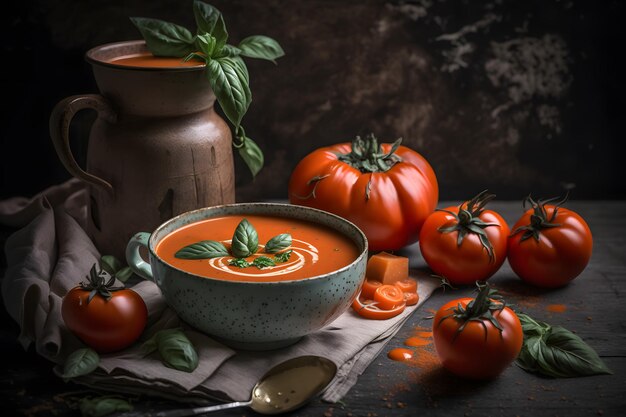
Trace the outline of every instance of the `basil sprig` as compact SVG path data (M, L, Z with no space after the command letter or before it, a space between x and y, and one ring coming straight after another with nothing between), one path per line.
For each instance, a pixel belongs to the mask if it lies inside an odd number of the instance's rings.
M257 231L254 227L248 220L244 218L240 222L235 230L231 242L230 253L224 244L218 241L208 240L197 242L186 246L175 253L175 258L186 259L205 259L221 257L232 255L234 258L229 261L229 265L241 268L254 266L260 269L275 266L279 263L284 263L288 261L293 250L284 251L292 245L292 238L290 234L286 233L280 234L271 238L266 244L264 248L264 252L270 254L275 254L274 258L263 256L256 257L252 262L248 262L245 258L257 253L259 248L259 240Z
M130 19L140 31L150 52L156 56L179 57L186 60L193 59L203 61L206 65L206 75L224 113L234 127L235 135L234 146L254 177L260 171L264 163L263 153L253 140L247 137L241 123L243 117L247 111L252 100L252 96L249 86L249 75L246 65L241 56L273 61L285 55L283 49L274 39L260 35L250 36L242 40L238 46L227 44L228 34L221 12L211 5L197 0L193 4L193 12L197 27L196 36L182 26L156 19L136 17Z
M613 374L604 363L595 351L578 336L560 326L552 326L544 322L537 321L522 313L517 313L522 325L524 336L522 348L516 362L519 367L529 372L537 373L558 378L585 376L604 374Z

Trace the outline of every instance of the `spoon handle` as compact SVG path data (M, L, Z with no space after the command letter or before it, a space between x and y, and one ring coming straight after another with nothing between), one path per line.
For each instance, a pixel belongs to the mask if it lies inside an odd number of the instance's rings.
M227 409L247 406L251 404L251 401L246 401L244 402L238 402L193 408L168 410L155 412L131 412L119 414L117 417L184 417L200 415L205 413Z

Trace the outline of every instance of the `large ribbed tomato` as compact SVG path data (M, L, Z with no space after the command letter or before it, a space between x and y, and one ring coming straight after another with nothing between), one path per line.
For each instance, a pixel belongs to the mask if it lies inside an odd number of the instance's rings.
M292 204L305 205L334 213L356 224L367 236L371 251L395 250L418 240L420 229L427 216L435 209L438 201L438 187L435 173L424 157L409 148L400 145L400 139L392 144L380 144L372 134L363 139L358 137L351 143L343 143L318 149L303 158L293 171L289 184L289 199Z
M591 231L583 218L576 213L560 206L565 201L555 204L545 204L550 201L536 202L529 196L524 204L529 203L532 207L527 210L513 227L513 233L508 240L508 250L509 262L513 271L523 280L538 287L552 288L564 286L579 275L585 268L591 257L593 244Z

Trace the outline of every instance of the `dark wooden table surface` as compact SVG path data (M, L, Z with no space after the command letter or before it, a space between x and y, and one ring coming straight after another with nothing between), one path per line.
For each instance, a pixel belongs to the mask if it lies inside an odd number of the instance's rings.
M569 202L568 207L578 212L587 220L594 235L594 249L591 261L587 268L575 281L565 288L549 291L528 287L517 278L506 263L490 281L513 304L538 319L563 326L575 332L597 351L614 373L610 375L567 379L551 379L529 374L513 365L496 380L480 383L461 380L444 371L436 362L432 345L421 348L420 359L411 364L390 361L386 355L389 350L403 346L403 341L421 327L431 327L431 313L450 299L471 294L472 288L436 292L406 323L359 379L357 384L338 404L329 404L316 400L291 415L306 416L396 416L404 415L441 416L608 416L626 415L626 397L626 309L623 303L626 290L626 202ZM52 364L31 351L24 351L16 341L18 329L2 306L0 314L1 364L0 389L2 416L71 416L80 415L76 404L84 396L101 394L72 383L65 383L52 374ZM145 397L125 397L131 399L138 410L168 409L178 407L176 403ZM493 202L491 208L499 211L511 226L522 211L518 202ZM405 250L415 268L426 268L417 246L413 245ZM218 414L236 416L255 415L247 409L235 409ZM564 305L564 311L549 311L554 304ZM9 231L5 229L0 234L2 244Z

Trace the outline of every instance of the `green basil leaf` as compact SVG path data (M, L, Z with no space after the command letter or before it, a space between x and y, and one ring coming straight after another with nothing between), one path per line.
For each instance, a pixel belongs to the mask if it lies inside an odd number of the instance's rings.
M158 350L164 365L171 368L187 372L191 372L198 366L198 357L194 347L180 328L167 329L160 330L142 345L142 354L146 356L155 351Z
M196 44L199 50L203 52L207 57L212 57L216 49L216 38L209 34L200 34L202 35L197 35L196 40ZM190 56L194 57L198 56L192 53ZM206 63L206 58L205 61Z
M193 5L193 10L195 19L197 26L198 35L205 34L209 34L216 38L217 51L221 50L228 38L228 34L225 25L221 12L216 8L206 3L196 0Z
M133 275L133 272L131 268L127 266L119 270L114 274L115 278L124 283Z
M205 259L221 257L229 255L227 248L220 242L211 240L205 240L184 247L175 253L175 257L181 259Z
M121 398L107 397L99 397L97 398L85 398L80 400L79 407L83 417L102 417L111 414L115 412L132 411L133 407L129 402Z
M265 256L262 256L255 258L251 265L258 267L256 268L262 269L268 267L274 266L277 264L270 258Z
M156 19L137 17L130 18L134 25L138 28L146 42L147 46L151 53L157 56L174 57L185 57L194 51L194 36L185 28L176 24Z
M231 249L233 256L240 258L245 258L257 252L258 248L258 235L255 229L249 221L244 218L238 225L232 238Z
M284 51L277 41L269 37L260 35L254 35L244 39L239 43L238 47L241 51L241 55L248 57L269 60L275 63L275 59L279 58L285 55Z
M83 348L75 351L69 355L64 364L63 371L63 378L71 378L89 374L97 368L99 363L99 356L92 348Z
M249 77L247 69L243 60L239 57L219 57L221 58L212 59L207 62L207 75L212 88L221 107L227 117L235 127L235 131L239 128L241 120L245 114L252 100L251 92L249 86Z
M219 55L215 57L217 58L224 57L235 57L240 55L242 51L238 48L232 45L226 44L219 53Z
M243 137L242 145L238 148L238 152L240 156L243 160L249 169L253 177L257 175L263 167L264 163L264 156L262 151L255 142L251 139L247 137Z
M123 268L123 263L114 256L110 255L105 255L100 258L100 264L101 268L111 275L115 275L117 271Z
M560 326L554 326L547 334L545 338L545 343L541 347L542 360L541 365L542 373L548 374L555 377L567 377L586 376L612 373L600 358L595 351L578 336L566 329Z
M245 268L251 266L251 264L244 259L242 258L234 258L229 261L229 265L234 266L241 268Z
M274 258L276 263L283 263L288 261L293 251L291 249L277 254L276 254Z
M264 252L272 254L279 252L291 246L292 242L292 237L289 233L285 233L272 237L266 244L264 248Z
M560 326L551 326L546 323L534 320L526 314L518 313L524 334L524 339L522 348L516 362L519 367L527 371L554 377L571 377L595 375L612 373L593 349L584 342L579 336Z

